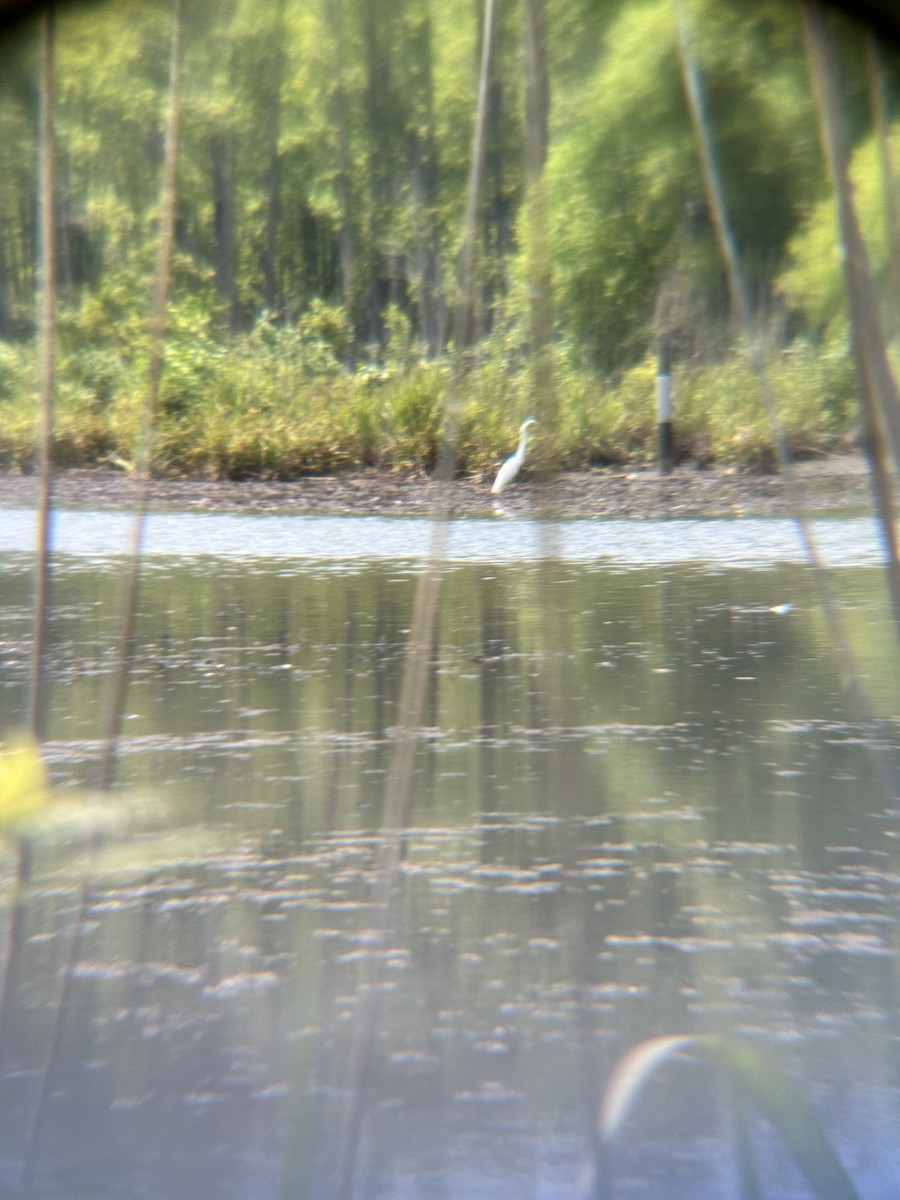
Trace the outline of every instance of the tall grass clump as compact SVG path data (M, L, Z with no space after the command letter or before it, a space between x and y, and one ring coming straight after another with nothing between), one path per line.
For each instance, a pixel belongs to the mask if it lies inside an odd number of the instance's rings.
M681 452L696 460L768 467L775 462L775 439L749 356L739 352L723 362L684 369L676 377L676 428ZM792 455L803 456L848 448L856 431L856 404L853 368L845 347L814 347L807 343L797 342L769 358L768 369L783 438Z
M436 458L448 369L445 362L368 363L351 370L338 359L338 345L303 328L278 328L264 323L246 337L235 339L224 354L217 347L206 355L176 347L169 355L163 389L156 467L162 471L233 477L256 475L287 478L307 473L326 473L377 466L406 470L432 467Z
M31 465L34 457L37 414L37 370L33 345L0 342L0 463L6 467L22 468Z

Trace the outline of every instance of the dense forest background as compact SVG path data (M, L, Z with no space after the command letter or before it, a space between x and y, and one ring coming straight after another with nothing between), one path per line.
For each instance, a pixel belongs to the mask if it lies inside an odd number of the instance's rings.
M483 184L477 211L475 307L460 324L457 289L482 39L482 5L462 0L190 0L185 4L175 252L155 467L161 470L282 474L370 465L432 467L456 349L468 355L458 437L461 468L486 468L526 415L553 413L538 453L570 466L653 452L653 377L660 354L673 363L678 383L678 448L697 457L761 459L772 451L769 432L731 315L685 100L671 0L498 0L489 77ZM152 0L61 7L55 35L54 104L59 343L56 454L62 462L133 459L148 355L147 325L157 242L172 6ZM687 5L730 214L760 329L766 332L790 443L798 451L826 448L853 435L855 400L833 203L822 159L798 6L778 0L694 0ZM34 444L39 37L38 22L20 25L0 46L0 459L27 467ZM879 141L896 102L898 58L848 22L841 25L843 97L857 202L892 333L900 273L890 254L900 125ZM534 293L550 294L552 371L536 369Z

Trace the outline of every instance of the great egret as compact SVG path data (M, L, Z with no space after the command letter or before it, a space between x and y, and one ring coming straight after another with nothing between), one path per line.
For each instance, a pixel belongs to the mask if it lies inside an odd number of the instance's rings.
M492 494L500 494L518 475L525 459L528 430L529 426L537 423L534 418L527 418L520 427L520 439L516 452L505 461L499 470L491 489Z

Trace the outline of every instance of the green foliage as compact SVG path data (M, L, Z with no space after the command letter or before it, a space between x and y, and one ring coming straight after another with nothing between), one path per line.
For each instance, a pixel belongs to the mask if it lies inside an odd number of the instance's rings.
M436 463L443 417L443 397L446 389L447 373L438 363L422 363L400 373L384 387L383 409L387 428L387 458L399 466L432 469Z
M738 355L717 366L687 370L677 375L677 433L684 451L701 460L772 465L776 457L773 438L756 377L747 358ZM800 455L845 448L855 430L855 379L846 348L835 346L820 348L798 342L770 360L768 370L783 436L792 453Z
M703 218L703 190L684 100L670 0L647 0L624 5L610 28L594 74L562 100L547 175L556 300L562 320L602 368L619 368L643 356L657 332L655 310L661 289L674 280L686 306L693 293L709 301L722 296L722 279L708 221ZM725 181L730 215L745 256L744 267L759 295L766 295L794 225L798 204L820 180L813 121L795 14L791 9L768 9L762 21L755 6L716 3L695 14L695 26L704 33L698 48L710 103L717 154ZM707 341L707 331L693 329L695 343Z
M319 299L314 299L301 318L298 327L299 338L306 344L320 348L324 352L323 367L331 368L346 358L349 352L352 332L349 317L345 309L339 306L327 304Z
M342 362L358 362L369 343L396 358L401 340L440 353L446 333L443 315L452 304L469 166L481 37L477 8L460 0L442 7L399 0L346 0L323 6L287 0L227 4L206 0L185 11L175 295L200 295L215 338L253 329L263 313L293 326L340 310L343 324L322 338ZM547 0L548 76L553 120L546 178L549 246L560 325L600 370L622 370L643 359L652 345L659 290L674 286L695 299L690 313L721 324L722 279L702 209L702 188L683 96L669 0L583 0L567 5ZM123 0L60 13L57 54L57 106L60 280L66 310L91 340L102 331L112 340L143 316L155 250L171 12L166 4ZM688 5L735 229L753 286L763 306L784 263L784 247L823 190L797 13L787 4L694 0ZM522 32L516 5L497 7L483 192L478 214L479 286L492 324L521 284L529 237L525 216ZM0 337L19 336L33 316L34 273L26 266L34 238L36 37L33 28L0 51L0 284ZM862 87L858 71L848 81L857 129Z
M258 474L284 478L376 466L393 470L429 472L435 466L451 378L450 360L417 358L410 352L346 369L324 336L337 337L344 327L339 310L320 311L316 319L287 328L265 321L224 348L212 335L209 317L189 303L174 305L161 390L154 461L157 472L239 477ZM602 376L583 363L571 343L558 342L553 367L558 424L533 445L534 459L552 470L656 457L656 363L649 359L616 376ZM144 331L138 331L133 347L86 347L63 355L59 363L55 453L58 462L84 466L104 457L133 462L143 434L147 368ZM676 370L676 432L681 451L702 461L769 465L775 453L756 378L740 352L724 362ZM475 356L461 382L456 463L459 471L488 472L515 446L520 422L535 411L534 371L514 329L498 329ZM769 370L789 448L800 455L841 449L855 433L855 377L846 347L798 342L770 359ZM30 348L0 343L0 463L27 468L32 462L36 416L34 362Z
M779 277L778 284L791 307L802 316L808 328L820 335L831 337L846 335L847 315L835 203L830 196L815 204L788 247L789 264ZM884 184L876 141L870 136L854 153L850 168L855 206L865 240L873 271L887 306L897 303L889 273L889 253L884 196ZM890 140L890 157L894 163L900 161L900 121L894 126Z
M367 466L426 471L435 463L450 375L446 349L469 172L481 36L477 5L350 0L314 6L298 0L200 1L185 11L183 101L177 195L177 233L154 461L157 471L287 475ZM546 237L525 200L521 14L515 5L499 5L490 85L484 185L477 216L479 337L469 354L459 395L459 469L488 472L513 445L522 418L554 411L532 453L546 466L614 462L655 455L654 350L663 333L675 349L681 450L718 461L768 462L772 443L754 381L733 338L723 277L708 219L677 58L670 0L547 0L550 145L545 177ZM56 55L60 298L56 461L135 460L143 430L171 15L168 4L124 0L61 12ZM832 448L852 431L853 384L844 352L830 348L843 319L831 206L826 204L797 12L774 1L692 0L687 4L733 224L760 311L772 311L776 283L819 346L799 342L772 361L788 440L800 453ZM34 332L36 30L28 27L0 56L0 461L27 468L33 457L35 369L25 338ZM545 373L532 359L532 251L546 267L554 305L553 396L540 395ZM874 147L863 141L853 161L858 203L887 295L879 180ZM858 69L847 81L855 135L864 136L864 90Z

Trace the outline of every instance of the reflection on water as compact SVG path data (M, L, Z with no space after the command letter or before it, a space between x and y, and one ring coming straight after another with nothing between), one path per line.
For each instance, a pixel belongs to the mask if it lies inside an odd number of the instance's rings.
M331 522L336 566L290 544L299 526L281 518L216 518L240 525L246 559L216 543L217 558L152 557L144 583L121 777L167 801L168 825L101 852L74 951L79 883L71 846L39 846L13 993L0 1026L0 1170L15 1184L42 1086L65 962L75 962L37 1163L40 1187L165 1197L331 1197L360 983L377 957L378 1037L365 1110L359 1197L572 1197L584 1159L589 1108L619 1053L651 1033L735 1031L769 1045L815 1103L863 1195L895 1194L898 909L898 814L875 769L865 729L849 706L804 567L776 550L764 561L754 523L716 523L723 553L669 561L673 526L631 525L631 552L573 553L566 562L540 561L535 530L521 524L526 558L463 552L447 567L393 931L385 948L373 936L372 883L416 571L392 547L393 521L373 544L369 523ZM51 652L50 766L59 784L90 783L96 765L119 575L86 531L59 569ZM621 1152L620 1196L709 1197L736 1193L708 1069L685 1061L652 1086ZM860 531L830 523L844 563L834 577L892 766L897 747L896 654L880 580ZM30 588L23 558L8 552L0 580L3 727L24 711ZM758 1129L765 1179L776 1196L804 1195L801 1181L767 1131ZM508 535L515 523L466 523L459 544ZM581 523L613 545L616 523ZM740 544L760 569L732 567ZM579 530L566 525L561 544L577 545Z

